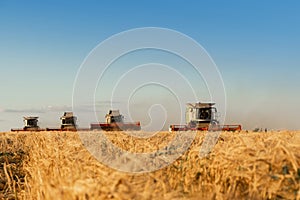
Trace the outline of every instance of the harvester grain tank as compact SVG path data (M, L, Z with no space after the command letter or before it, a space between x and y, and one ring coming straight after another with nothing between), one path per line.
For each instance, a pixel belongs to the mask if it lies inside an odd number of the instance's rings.
M120 131L137 130L141 130L140 122L124 122L124 116L120 114L119 110L109 110L108 114L105 115L106 122L104 123L93 123L90 125L90 129L92 130L96 130L113 131Z
M186 121L186 125L170 125L169 131L185 131L192 130L196 131L197 130L201 131L210 130L237 131L241 130L241 125L220 125L218 119L218 113L216 108L214 107L215 103L202 103L198 102L200 103L193 103L195 104L190 103L186 104L186 117L185 115Z

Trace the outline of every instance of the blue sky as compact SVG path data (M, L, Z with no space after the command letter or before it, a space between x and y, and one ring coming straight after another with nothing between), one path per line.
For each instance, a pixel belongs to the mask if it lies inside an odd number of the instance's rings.
M0 5L0 78L1 82L0 119L0 131L5 131L13 127L22 126L22 115L40 115L41 126L58 126L58 118L64 110L71 109L73 85L79 67L91 50L102 41L114 34L133 28L146 27L162 27L176 30L189 36L202 45L214 60L219 69L224 81L227 97L227 114L226 118L228 123L240 123L247 129L258 127L278 129L300 129L298 114L300 110L299 102L300 98L299 88L300 84L300 12L300 5L299 1L207 1L129 1L50 1L15 1L1 0Z

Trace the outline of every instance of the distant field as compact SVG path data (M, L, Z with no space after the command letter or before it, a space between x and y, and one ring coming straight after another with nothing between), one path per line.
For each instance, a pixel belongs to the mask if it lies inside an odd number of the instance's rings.
M300 131L290 132L243 132L237 133L222 133L216 145L210 154L205 158L199 159L199 149L205 133L199 131L189 150L179 159L167 167L154 172L142 174L132 174L119 172L103 165L90 155L81 142L76 132L0 133L0 199L117 199L300 199ZM115 144L122 148L132 152L147 152L156 150L164 146L173 137L173 133L161 132L151 139L137 139L115 132L108 132L108 137Z

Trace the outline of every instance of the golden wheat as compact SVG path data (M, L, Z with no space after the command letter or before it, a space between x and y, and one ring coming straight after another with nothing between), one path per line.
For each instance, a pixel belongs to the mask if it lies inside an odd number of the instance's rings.
M300 199L300 132L294 131L289 131L261 133L247 132L243 131L238 133L226 132L222 133L216 145L208 156L204 158L199 158L199 150L205 136L205 132L197 132L196 137L188 151L182 156L169 166L150 173L134 174L120 172L103 165L92 156L83 145L77 133L71 132L52 132L4 133L0 134L1 162L0 180L1 198L17 199L242 199ZM107 136L114 144L127 151L143 153L155 151L164 147L174 137L174 133L162 132L148 139L140 139L117 132L108 132Z

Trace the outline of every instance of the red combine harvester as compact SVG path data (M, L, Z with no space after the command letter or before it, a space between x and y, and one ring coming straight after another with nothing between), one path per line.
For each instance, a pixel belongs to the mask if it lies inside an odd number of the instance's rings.
M197 131L205 131L209 130L216 131L239 131L242 129L241 125L220 125L217 116L218 113L216 108L214 107L215 103L199 103L201 102L193 104L189 102L186 106L186 125L170 125L169 130L170 131L190 131L188 130Z
M109 110L109 113L105 115L106 121L106 123L93 123L90 125L90 129L93 130L116 131L120 131L137 130L141 130L140 122L124 122L124 116L119 113L119 110Z

